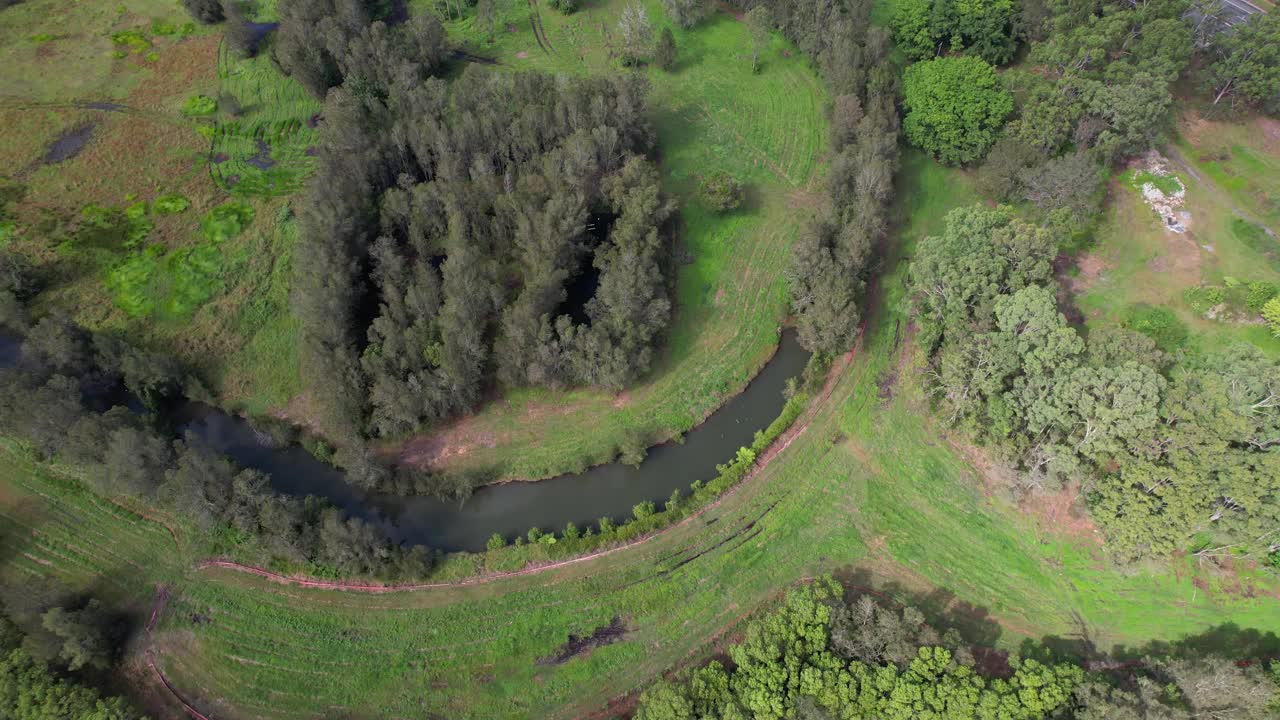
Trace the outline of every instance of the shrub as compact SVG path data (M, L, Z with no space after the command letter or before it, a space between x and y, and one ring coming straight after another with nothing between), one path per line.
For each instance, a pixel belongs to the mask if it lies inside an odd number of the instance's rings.
M660 35L654 56L655 64L661 69L668 72L674 68L676 61L677 49L675 43L674 36L670 28L664 28Z
M178 214L184 212L190 205L190 201L181 195L173 194L168 194L157 197L152 206L156 214L164 215L171 214Z
M549 0L548 5L562 13L567 15L575 12L578 6L578 0Z
M196 95L188 98L184 104L182 114L192 117L204 116L213 114L217 109L217 102L211 97L204 95Z
M207 239L216 243L224 241L239 234L252 221L254 213L253 208L247 204L235 202L229 202L211 210L201 222L200 229L203 236Z
M1274 336L1280 337L1280 295L1266 302L1261 310L1261 314Z
M1223 303L1224 299L1224 293L1223 288L1215 286L1197 286L1186 291L1184 296L1189 305L1198 313L1205 313L1214 307Z
M715 212L727 212L739 208L743 199L743 187L739 181L727 172L719 172L703 178L701 184L701 194L705 203Z
M1171 352L1179 347L1186 341L1188 330L1172 311L1163 307L1156 307L1144 304L1140 304L1130 307L1123 324L1130 329L1143 334L1152 339L1162 351Z
M507 543L506 539L501 534L494 532L486 543L486 549L489 551L494 551L506 547Z
M651 501L645 501L634 506L632 512L633 515L636 520L643 520L654 515L656 511L655 504Z
M1002 85L993 67L978 57L944 57L914 64L907 69L904 80L904 104L906 114L903 125L907 139L945 164L966 165L982 159L995 141L1004 122L1014 109L1012 96Z
M1248 284L1248 294L1246 304L1249 310L1259 313L1268 301L1280 294L1280 287L1273 283L1264 281L1257 281Z
M136 28L117 32L111 35L112 40L115 45L124 46L131 50L140 51L150 48L151 44L144 33Z

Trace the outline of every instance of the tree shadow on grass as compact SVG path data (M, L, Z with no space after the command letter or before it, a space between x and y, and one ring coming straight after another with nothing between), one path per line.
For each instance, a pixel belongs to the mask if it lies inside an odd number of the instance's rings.
M1280 636L1273 632L1241 627L1233 622L1216 625L1196 634L1168 640L1157 640L1138 645L1117 644L1108 649L1098 645L1085 619L1076 612L1072 623L1079 629L1075 633L1024 639L1018 646L1017 656L1047 663L1075 663L1092 672L1126 673L1151 668L1153 661L1211 658L1225 660L1243 666L1280 661ZM951 589L943 587L924 592L906 587L897 581L878 578L865 568L850 568L834 573L844 588L847 600L868 593L882 603L895 607L911 606L920 611L928 624L940 633L955 630L972 651L979 672L987 676L1006 676L1012 672L1008 662L1010 653L996 646L1004 630L986 608L959 599Z
M874 597L893 606L910 606L920 611L925 617L927 623L940 632L955 630L965 642L973 646L994 648L1002 633L1002 627L991 617L988 609L957 598L954 592L942 586L926 592L909 589L897 581L878 579L870 571L863 568L852 568L835 572L835 577L845 589L846 597L852 598L868 593Z

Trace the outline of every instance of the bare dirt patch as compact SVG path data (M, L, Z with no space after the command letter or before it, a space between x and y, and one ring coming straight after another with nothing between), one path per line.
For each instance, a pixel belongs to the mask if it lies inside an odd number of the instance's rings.
M1260 134L1267 139L1267 147L1269 151L1280 152L1280 121L1269 117L1259 115L1255 119L1255 123L1260 131Z
M475 430L466 418L450 426L430 435L417 436L408 440L400 451L399 456L400 463L423 467L436 467L450 460L466 454L479 447L494 448L497 444L497 436L492 432Z
M292 398L284 408L275 410L270 414L275 418L284 420L303 427L313 433L323 435L323 425L320 420L320 414L315 405L313 396L309 393L302 393Z
M1078 539L1101 546L1103 541L1101 533L1081 505L1079 487L1069 486L1053 492L1039 492L1028 495L1019 504L1020 508L1035 519L1044 532Z
M794 209L802 209L815 210L819 208L822 202L822 198L821 194L804 189L796 189L787 194L788 207Z
M1063 274L1062 281L1074 293L1082 293L1093 287L1109 267L1108 263L1100 256L1090 253L1084 253L1074 258L1074 266L1078 272L1074 276Z

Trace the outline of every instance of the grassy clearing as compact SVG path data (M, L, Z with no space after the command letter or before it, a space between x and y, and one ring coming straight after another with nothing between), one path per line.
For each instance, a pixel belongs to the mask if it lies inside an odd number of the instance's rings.
M692 427L747 383L776 347L787 303L782 275L791 246L817 199L821 154L825 143L824 90L804 59L778 39L758 76L751 73L747 29L727 15L719 13L692 31L674 30L681 57L674 73L648 69L665 186L681 204L683 264L679 267L675 291L676 315L661 356L649 378L617 397L592 390L561 392L521 389L443 432L438 444L450 449L448 468L490 468L505 478L541 478L611 460L626 436L640 434L652 445ZM593 3L567 17L544 7L539 14L554 51L541 50L525 13L509 19L516 31L499 30L492 43L477 38L470 51L500 59L502 68L572 73L622 71L610 50L622 0ZM747 207L725 216L714 215L697 200L698 177L720 171L729 172L747 184ZM481 38L471 18L449 25L454 37ZM667 22L659 1L645 3L657 25Z
M33 0L8 7L0 16L0 65L6 69L0 78L0 97L9 100L19 98L27 102L64 102L81 99L107 100L123 98L153 78L158 60L191 35L205 32L195 27L181 5L167 0L123 0L119 2L60 3L53 0Z
M7 68L0 81L0 122L7 128L0 152L5 177L25 187L12 234L12 247L32 256L50 282L36 301L36 312L65 310L90 327L120 330L139 344L170 353L197 369L217 396L230 405L259 413L283 406L299 392L295 330L286 305L289 257L296 232L281 196L297 190L314 162L306 153L316 132L305 124L320 105L272 69L268 59L235 61L222 52L219 28L188 27L189 17L179 4L152 0L90 1L65 6L32 0L7 8L0 16L0 60ZM210 235L203 222L231 201L249 208L255 218L238 232ZM129 221L142 233L95 228L93 243L75 241L88 215L117 216L142 207L147 211ZM45 164L46 151L69 132L90 127L84 147L61 162ZM193 97L211 103L225 93L239 100L238 117L194 111ZM166 196L187 200L186 211L164 211Z
M236 59L224 45L219 49L218 66L221 97L233 98L240 109L229 117L225 111L213 130L211 173L220 186L234 195L268 197L290 195L301 190L315 163L309 152L319 138L312 119L320 114L321 104L297 82L282 75L265 54L251 59Z
M1124 172L1112 184L1109 205L1095 237L1095 244L1080 262L1081 272L1073 279L1078 304L1090 326L1133 322L1159 314L1184 327L1185 347L1192 352L1206 352L1235 340L1253 343L1271 355L1280 355L1280 343L1245 305L1251 282L1280 283L1280 241L1271 233L1280 228L1280 125L1273 128L1266 119L1249 119L1236 125L1188 117L1183 119L1180 137L1169 150L1170 167L1186 190L1185 209L1192 215L1187 234L1166 231L1160 218L1143 201L1136 187L1145 178ZM1163 179L1169 190L1177 190L1170 179Z
M974 199L966 177L909 153L900 186L898 216L905 219L863 347L804 433L761 473L707 514L636 547L593 561L484 584L412 593L372 595L298 589L222 570L188 571L173 579L174 593L156 638L159 662L172 681L201 707L219 717L414 716L433 714L456 718L579 717L602 706L610 698L640 687L672 666L704 656L709 645L792 582L827 571L858 566L868 573L856 582L882 584L896 596L931 591L929 606L988 643L1015 648L1024 638L1087 632L1101 647L1177 638L1227 621L1265 630L1280 629L1269 594L1277 588L1246 570L1219 574L1187 563L1117 571L1094 541L1058 534L1060 528L988 494L974 470L929 423L908 366L914 357L903 323L905 262L916 238L939 230L946 210ZM630 630L625 640L557 666L539 664L572 634L586 634L618 615ZM47 515L79 500L72 487L9 461L1 488L35 486ZM127 540L128 523L97 519L108 539L100 545L125 558L154 549ZM102 561L76 571L90 575L110 565ZM885 378L903 370L888 399ZM53 568L73 567L72 560L49 556ZM154 572L162 575L175 565L162 559Z

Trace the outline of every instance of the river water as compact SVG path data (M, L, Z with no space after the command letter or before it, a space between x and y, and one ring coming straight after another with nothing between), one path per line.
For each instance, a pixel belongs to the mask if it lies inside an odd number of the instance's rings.
M270 436L254 429L246 420L201 403L187 402L173 411L180 433L191 432L242 466L269 474L273 488L288 495L325 497L343 511L381 527L393 541L426 546L448 552L483 550L489 537L496 532L510 540L534 527L557 532L571 522L583 529L605 516L617 522L630 518L633 506L650 500L660 508L676 488L686 495L693 481L709 481L716 476L715 465L731 460L739 447L751 445L755 431L765 428L779 415L785 403L783 391L789 378L800 376L809 356L790 331L783 333L778 351L746 389L687 434L683 443L670 442L651 448L639 467L613 463L536 482L520 482L483 486L462 502L426 496L398 496L365 492L346 483L342 472L316 458L297 445L280 447ZM12 337L0 336L0 367L17 364L20 354L19 343Z
M660 507L677 487L685 495L695 480L710 481L716 474L715 465L731 460L739 447L750 445L756 430L766 428L780 413L785 403L783 392L788 378L800 376L809 355L788 331L773 358L747 387L686 436L684 443L671 442L652 448L639 468L616 463L540 481L483 486L462 502L423 496L404 497L364 492L346 483L341 472L311 456L300 447L275 447L269 437L252 429L246 421L204 405L193 404L184 410L184 430L191 431L240 464L271 474L273 488L285 494L323 496L350 514L378 525L395 541L430 546L447 552L483 550L489 537L496 532L510 540L534 527L559 531L571 521L582 529L606 516L618 522L630 517L634 505L651 500Z

